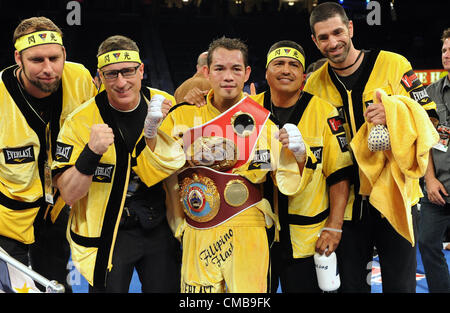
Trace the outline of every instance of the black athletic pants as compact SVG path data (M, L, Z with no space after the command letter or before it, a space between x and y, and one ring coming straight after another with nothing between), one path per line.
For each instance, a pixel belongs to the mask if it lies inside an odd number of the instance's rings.
M32 269L46 278L50 280L55 280L59 283L63 284L65 288L65 293L71 293L72 289L67 280L70 272L68 266L68 262L70 258L70 247L66 238L66 234L68 219L70 212L69 206L64 206L53 224L49 215L45 220L43 216L44 211L41 209L36 218L34 223L35 233L35 242L30 245L29 253ZM42 291L46 290L39 284L35 284Z
M416 246L414 246L394 230L390 224L367 200L363 201L361 218L344 222L342 237L341 241L336 251L341 283L340 291L348 293L364 292L371 293L371 274L374 245L376 248L379 256L382 280L383 293L416 293ZM417 207L413 205L412 212L415 238L417 238Z
M162 223L150 230L145 230L138 225L126 229L120 228L118 232L112 260L113 266L111 271L107 273L106 284L106 288L89 286L89 292L128 293L130 284L135 267L142 285L142 293L174 293L179 292L180 288L181 262L181 256L180 243L174 237L165 219Z
M312 257L294 259L285 252L280 243L274 242L270 252L271 256L270 279L271 280L269 285L271 289L270 293L276 293L280 283L281 286L281 292L286 293L322 293L318 285L313 255Z

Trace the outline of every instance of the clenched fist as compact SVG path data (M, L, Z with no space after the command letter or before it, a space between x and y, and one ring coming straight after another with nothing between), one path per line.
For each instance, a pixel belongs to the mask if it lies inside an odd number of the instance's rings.
M147 115L144 124L144 134L146 138L151 139L155 137L157 133L157 129L162 121L168 113L170 109L172 104L170 100L166 99L163 95L154 95L151 99L150 103L149 103Z
M114 143L114 134L112 129L106 124L94 124L91 128L90 139L88 143L89 149L95 153L99 155L103 155L107 151L108 147Z
M293 153L295 157L298 162L304 162L306 159L306 149L300 130L294 124L286 123L279 133L279 141L282 143L283 147L288 148Z

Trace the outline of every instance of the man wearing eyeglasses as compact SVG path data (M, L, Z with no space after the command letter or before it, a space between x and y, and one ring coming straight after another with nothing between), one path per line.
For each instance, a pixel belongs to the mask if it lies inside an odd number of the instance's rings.
M159 124L174 102L174 98L166 92L141 86L145 66L140 60L139 49L134 41L124 36L111 36L100 45L98 52L98 72L105 90L84 104L65 122L57 141L56 158L52 166L58 187L64 200L72 207L68 228L68 237L74 262L80 272L89 282L91 292L128 292L134 268L138 271L143 292L175 292L179 290L179 243L173 236L166 220L165 197L162 181L185 164L183 149L167 135L158 131ZM155 101L155 95L164 97L162 103Z

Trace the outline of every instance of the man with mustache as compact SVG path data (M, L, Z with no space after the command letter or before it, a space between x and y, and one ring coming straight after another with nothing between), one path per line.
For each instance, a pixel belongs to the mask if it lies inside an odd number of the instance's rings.
M380 94L374 99L374 89L381 88L389 95L404 95L412 98L422 105L435 125L438 120L435 103L431 101L420 81L414 73L410 64L403 56L387 51L356 49L352 41L354 30L353 22L348 19L343 7L336 3L329 2L318 5L310 15L311 38L322 53L329 61L310 76L305 86L305 90L326 100L333 104L344 118L347 137L350 143L365 121L377 125L386 125L386 113ZM341 241L337 252L341 281L341 291L346 292L371 292L369 276L374 246L376 246L380 259L384 292L407 292L414 293L416 289L416 247L398 233L394 227L368 200L368 194L360 194L360 177L355 170L354 185L346 212ZM422 195L417 178L409 191L411 210L405 213L410 217L408 226L412 229L416 227L417 203Z
M0 116L0 149L4 156L0 162L0 245L13 257L25 264L29 264L28 252L33 269L42 275L65 284L66 292L70 292L70 287L66 284L67 266L69 251L65 237L68 209L52 185L50 170L50 165L55 151L57 135L65 119L77 106L95 95L96 90L89 72L83 65L66 61L66 51L63 45L61 30L50 20L44 17L32 17L21 22L14 31L13 40L15 48L14 56L17 64L4 69L1 74L0 89L2 112Z
M317 159L317 164L307 164L304 171L312 171L312 182L304 190L288 197L277 190L269 179L264 186L264 191L279 217L281 229L278 239L271 243L271 284L272 292L276 292L279 278L283 292L320 292L318 285L313 257L315 252L328 255L335 251L339 244L344 214L349 192L349 179L352 169L352 159L346 144L342 118L335 107L319 98L301 90L304 81L305 55L303 48L296 42L284 40L273 44L267 53L266 78L270 90L256 96L257 101L272 113L271 119L282 128L286 123L297 126L304 139L309 145Z

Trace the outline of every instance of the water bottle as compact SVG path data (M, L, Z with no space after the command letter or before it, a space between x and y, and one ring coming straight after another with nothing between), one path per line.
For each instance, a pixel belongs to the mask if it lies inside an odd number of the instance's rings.
M336 291L340 286L340 278L337 265L336 255L333 251L328 258L325 253L322 255L316 252L314 256L314 260L315 264L317 277L319 288L325 292L329 292Z

